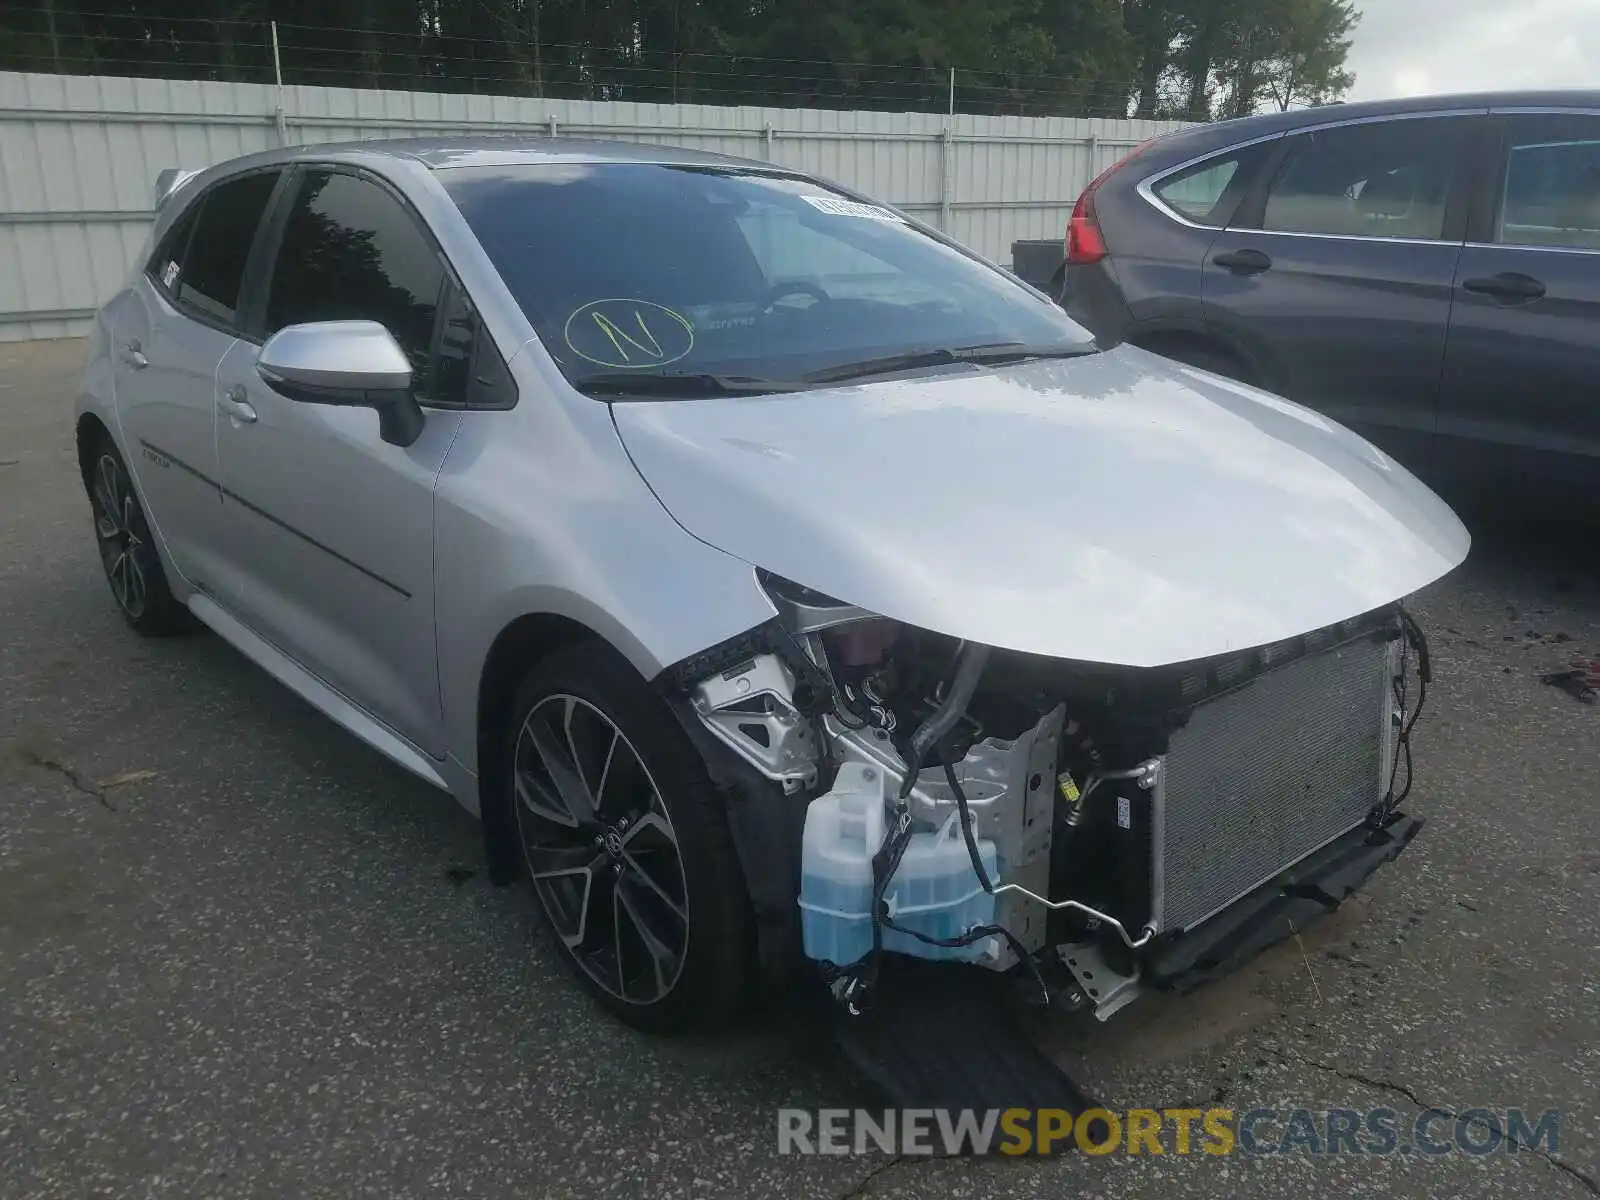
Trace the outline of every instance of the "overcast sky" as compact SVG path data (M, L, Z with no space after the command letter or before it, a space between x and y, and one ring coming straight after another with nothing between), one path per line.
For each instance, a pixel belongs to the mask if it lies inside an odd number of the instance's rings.
M1363 17L1355 31L1347 65L1357 76L1349 99L1361 100L1430 93L1539 87L1600 86L1600 0L1356 0Z

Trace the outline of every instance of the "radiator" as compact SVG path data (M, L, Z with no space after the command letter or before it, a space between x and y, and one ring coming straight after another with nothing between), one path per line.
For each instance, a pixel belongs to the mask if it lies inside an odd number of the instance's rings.
M1393 746L1393 679L1396 645L1369 634L1291 661L1196 706L1187 725L1172 736L1153 796L1151 897L1154 923L1164 933L1192 928L1360 823L1386 791Z

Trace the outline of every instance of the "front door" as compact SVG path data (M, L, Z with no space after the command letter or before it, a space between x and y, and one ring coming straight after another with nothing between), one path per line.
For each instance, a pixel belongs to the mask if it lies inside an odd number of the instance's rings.
M1495 119L1501 135L1497 169L1487 175L1471 241L1465 248L1458 272L1442 389L1440 432L1445 465L1455 473L1515 489L1508 496L1546 492L1600 498L1600 115L1511 114Z
M1206 318L1224 327L1235 343L1261 347L1267 386L1355 428L1413 467L1430 457L1453 281L1464 235L1465 181L1458 181L1475 118L1439 116L1342 125L1286 137L1277 162L1228 228L1213 240L1202 276Z
M255 368L261 346L243 339L224 358L218 377L218 446L234 588L225 602L258 633L425 753L442 757L442 725L434 630L434 485L462 416L460 411L430 410L420 439L404 449L381 441L375 411L293 402L266 385ZM445 273L440 256L401 201L376 180L341 169L309 169L300 174L268 280L260 332L265 337L287 325L322 320L365 319L382 322L411 357L419 390L427 388L437 310Z

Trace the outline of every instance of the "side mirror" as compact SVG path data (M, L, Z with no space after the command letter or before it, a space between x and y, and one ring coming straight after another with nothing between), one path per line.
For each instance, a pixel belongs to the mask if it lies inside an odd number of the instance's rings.
M266 384L281 395L296 402L372 408L378 412L382 440L401 447L413 444L422 432L425 416L413 395L411 364L386 327L375 321L354 320L305 323L284 327L268 339L257 358L257 371Z

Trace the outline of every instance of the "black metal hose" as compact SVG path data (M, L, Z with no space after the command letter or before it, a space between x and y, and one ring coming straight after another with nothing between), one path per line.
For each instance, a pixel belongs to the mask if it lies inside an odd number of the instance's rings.
M984 644L963 644L951 686L939 705L913 734L909 742L906 769L899 794L902 800L909 796L929 750L952 729L963 716L974 693L992 649Z

